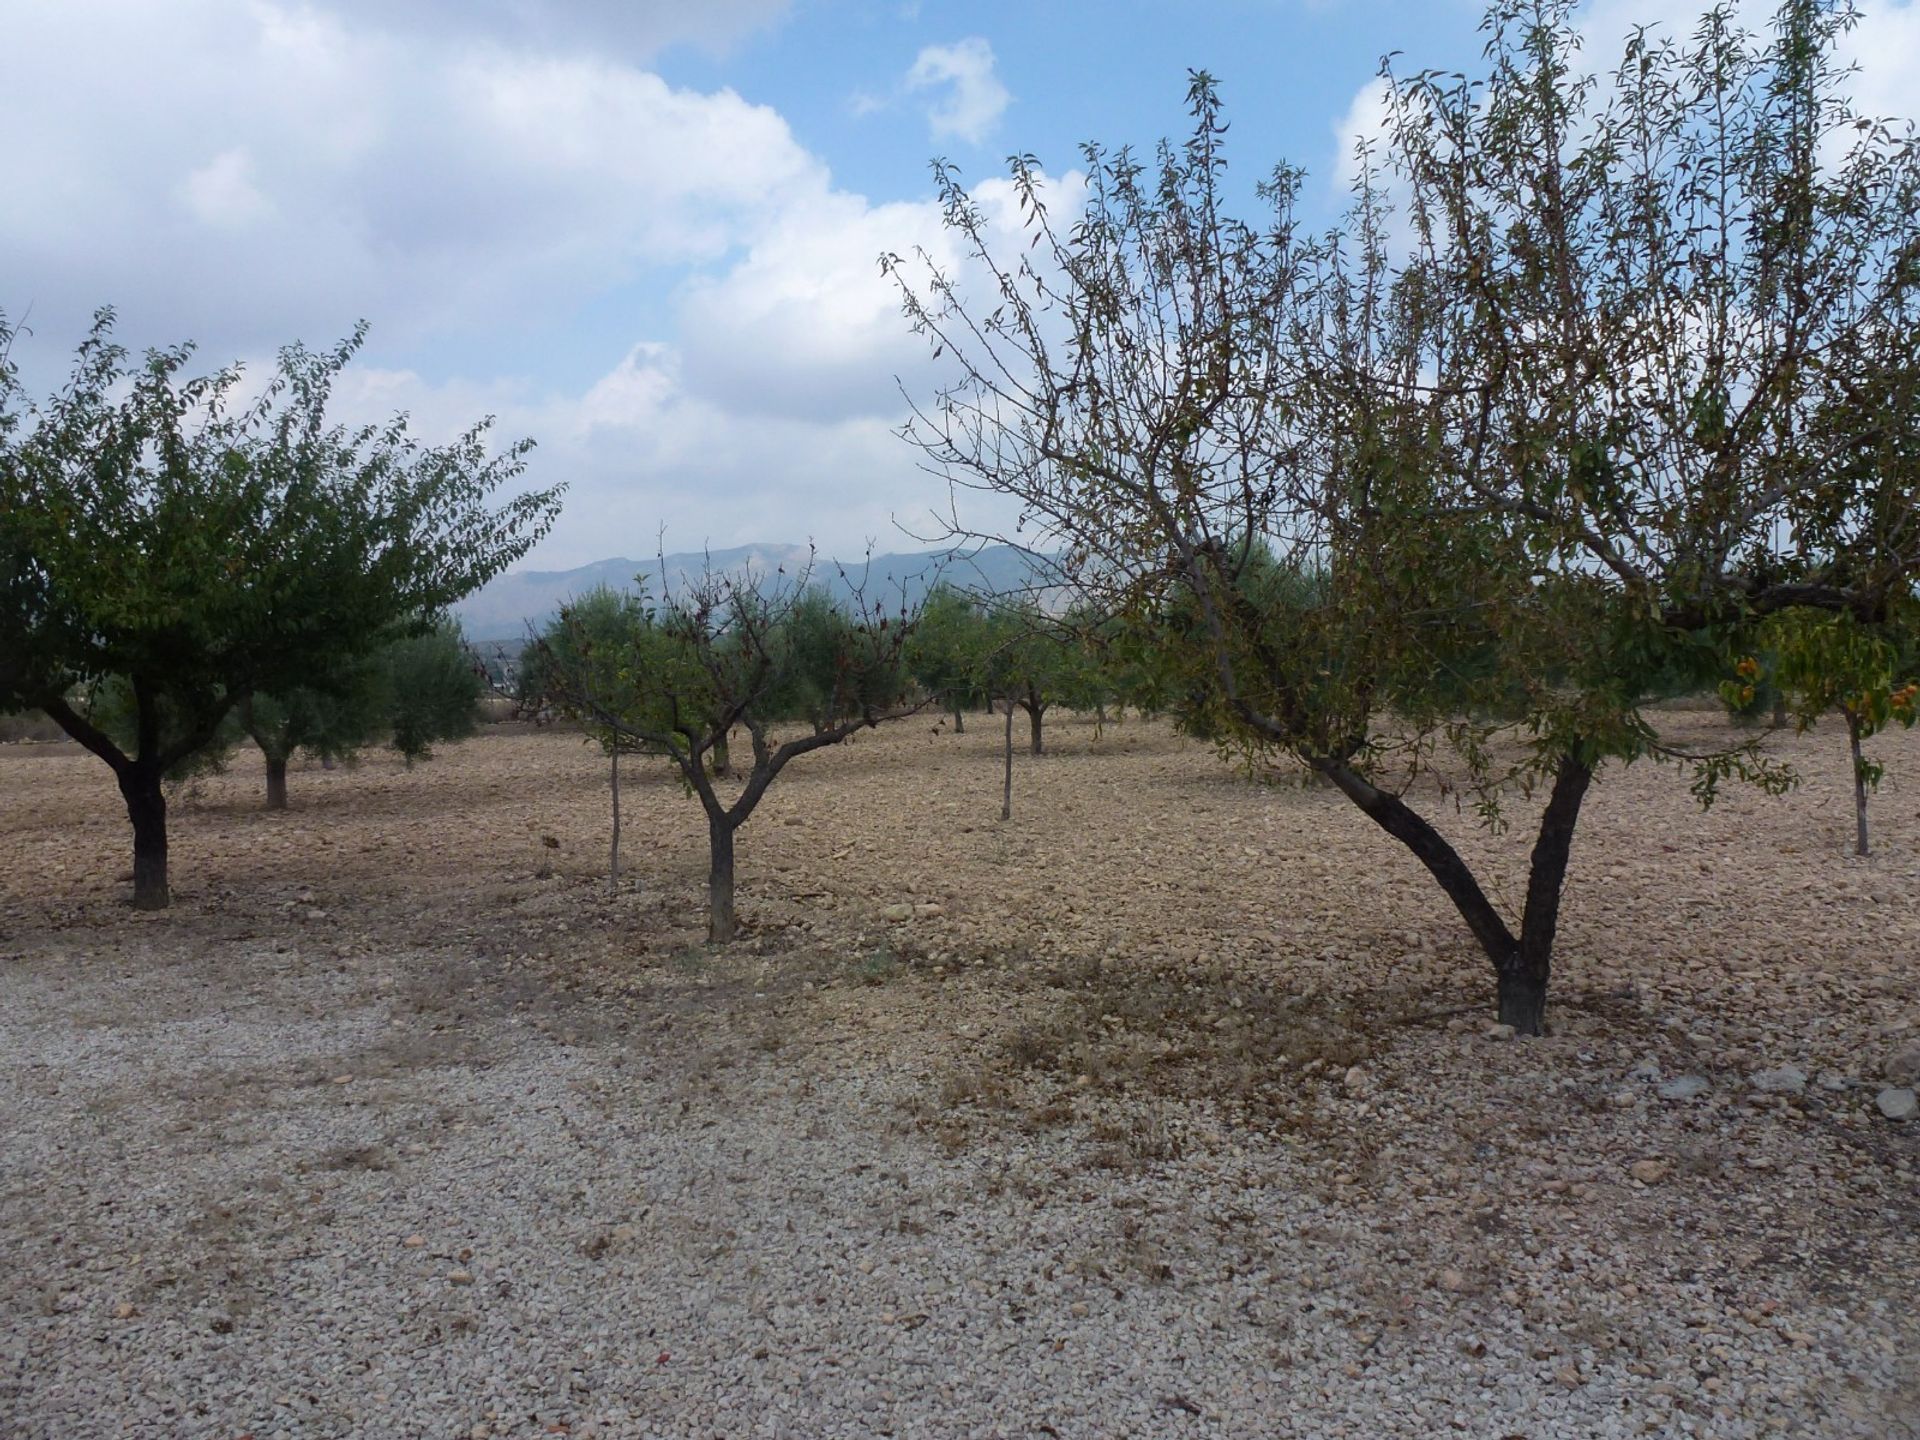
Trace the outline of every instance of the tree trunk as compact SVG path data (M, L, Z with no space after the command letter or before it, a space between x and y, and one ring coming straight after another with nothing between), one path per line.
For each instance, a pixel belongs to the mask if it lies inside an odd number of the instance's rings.
M134 882L133 905L140 910L166 909L170 903L165 797L159 769L135 761L119 772L119 783L134 831Z
M713 944L726 944L734 940L737 928L734 900L734 829L725 819L710 818L710 916L709 941Z
M955 721L955 735L964 734L964 715L962 705L956 700L952 706L952 711Z
M609 870L609 897L616 895L619 870L619 851L621 835L621 821L619 775L619 751L616 745L610 752L610 780L612 812Z
M1430 872L1459 912L1495 968L1500 1020L1524 1035L1541 1035L1560 901L1579 809L1592 778L1592 769L1573 754L1562 754L1531 859L1526 904L1520 937L1515 937L1483 891L1468 865L1438 831L1397 797L1381 790L1342 764L1326 763L1315 767L1387 833L1408 847Z
M1013 726L1014 704L1009 697L1006 708L1004 758L1003 804L1000 818L1003 822L1011 819L1011 800L1013 765Z
M1771 725L1775 729L1783 729L1789 724L1789 715L1785 695L1781 692L1776 692L1772 707Z
M287 759L268 756L266 760L266 808L270 810L284 810L287 806Z
M716 778L726 778L731 774L730 754L728 737L722 734L712 746L710 762L710 774Z
M1560 904L1579 810L1592 778L1592 769L1574 755L1562 754L1557 768L1554 787L1543 814L1531 861L1520 937L1508 964L1498 967L1499 1020L1525 1036L1543 1033L1549 979Z
M1869 856L1869 844L1867 814L1868 792L1868 774L1862 751L1862 737L1859 716L1848 710L1846 714L1853 774L1856 829L1856 856L1863 857Z
M1031 753L1037 756L1043 754L1042 719L1045 707L1037 704L1022 702L1029 715L1030 727Z

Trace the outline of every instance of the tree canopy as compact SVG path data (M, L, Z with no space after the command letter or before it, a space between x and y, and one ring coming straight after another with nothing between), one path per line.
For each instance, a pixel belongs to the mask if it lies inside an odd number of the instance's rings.
M1228 213L1224 108L1210 76L1192 78L1193 132L1151 158L1087 146L1085 207L1057 216L1038 160L1011 162L1027 245L1003 257L982 211L950 166L938 169L948 224L966 247L969 269L888 255L912 324L959 366L960 378L922 403L906 432L952 480L1013 496L1026 534L1059 545L1060 575L1119 614L1188 612L1221 719L1250 748L1286 751L1326 778L1431 871L1494 965L1503 1020L1539 1031L1562 886L1582 800L1603 762L1655 757L1687 765L1703 798L1731 774L1784 784L1750 741L1695 755L1664 743L1643 706L1682 674L1704 683L1727 673L1764 616L1809 606L1875 621L1920 567L1911 449L1920 374L1920 156L1910 139L1850 109L1836 49L1849 7L1788 0L1768 34L1747 32L1721 4L1681 40L1638 29L1604 75L1584 68L1571 0L1490 9L1482 74L1385 73L1386 134L1362 153L1352 212L1331 234L1309 233L1295 213L1301 173L1282 165L1260 190L1270 210L1255 224ZM1440 749L1463 764L1483 817L1499 823L1509 789L1548 791L1517 928L1450 843L1400 792ZM1294 580L1281 625L1247 580L1264 555Z
M328 352L288 346L267 384L249 397L238 366L190 376L191 346L154 350L137 360L112 340L112 312L100 311L63 390L40 404L25 396L12 363L0 364L0 656L0 709L40 708L115 771L135 827L135 903L156 908L168 902L162 774L211 740L248 695L289 693L343 672L383 642L439 613L527 551L558 514L558 487L490 500L521 475L530 441L492 450L484 420L447 445L426 445L411 435L406 417L352 427L328 417L334 382L363 343L364 327ZM135 710L135 740L124 749L74 705L76 691L112 676L125 682ZM0 322L0 355L7 354L14 334Z

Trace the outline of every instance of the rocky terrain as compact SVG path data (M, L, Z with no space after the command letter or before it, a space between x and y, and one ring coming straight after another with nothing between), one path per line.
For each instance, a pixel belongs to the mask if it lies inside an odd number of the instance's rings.
M1920 1436L1920 1122L1903 1121L1920 1064L1920 737L1885 737L1874 857L1853 859L1844 745L1825 732L1773 741L1806 779L1785 798L1734 790L1703 815L1672 770L1609 769L1594 790L1575 851L1547 1038L1519 1041L1490 1026L1491 977L1420 868L1336 796L1281 774L1250 779L1155 724L1053 726L1049 756L1017 755L1013 821L998 823L998 729L913 722L795 764L739 840L743 943L719 953L701 944L704 831L694 802L658 767L628 768L623 881L607 893L605 762L565 733L489 734L411 770L383 757L333 772L295 767L289 812L261 811L261 778L245 765L174 801L174 910L127 909L128 831L105 767L65 746L0 746L0 1432L7 1436L1430 1436ZM1526 802L1506 835L1483 833L1428 782L1421 793L1512 906L1527 857ZM1715 738L1714 716L1673 715L1682 736Z

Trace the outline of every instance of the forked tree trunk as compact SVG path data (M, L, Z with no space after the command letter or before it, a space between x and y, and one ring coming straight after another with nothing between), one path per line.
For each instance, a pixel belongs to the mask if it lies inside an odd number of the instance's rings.
M709 942L715 944L729 944L735 937L737 928L734 899L734 829L725 819L710 817L710 866L709 887L710 911Z
M1013 727L1014 703L1010 697L1006 705L1004 759L1003 804L1000 818L1003 822L1011 820L1011 799L1013 768Z
M151 765L134 762L119 771L118 780L134 831L134 908L152 910L168 908L170 901L165 798L160 770Z
M1856 856L1863 857L1870 855L1867 816L1868 790L1868 774L1862 751L1862 728L1858 715L1848 710L1846 716L1853 776L1856 829Z
M276 758L270 755L265 759L266 773L266 808L270 810L284 810L287 806L287 758Z
M1531 858L1526 901L1520 935L1516 937L1484 893L1472 871L1434 827L1394 795L1381 790L1342 764L1328 763L1315 767L1379 826L1413 852L1451 900L1496 970L1499 1020L1525 1036L1542 1034L1559 908L1579 810L1593 776L1592 768L1573 754L1562 754Z

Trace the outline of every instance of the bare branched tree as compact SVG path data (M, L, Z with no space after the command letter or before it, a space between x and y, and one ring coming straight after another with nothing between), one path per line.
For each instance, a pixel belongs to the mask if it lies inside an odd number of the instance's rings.
M613 631L599 625L590 634L578 609L565 610L540 643L543 682L554 703L604 739L611 753L640 753L668 758L707 816L709 843L709 939L718 945L736 938L735 838L779 775L798 757L844 741L859 731L916 713L923 706L909 698L901 653L916 617L904 600L887 613L867 601L863 586L842 575L854 598L835 626L822 626L807 577L732 575L709 569L682 593L668 593L656 607L634 599ZM713 774L711 755L737 729L745 729L751 742L752 765L733 781ZM805 727L784 739L781 732L797 722Z

